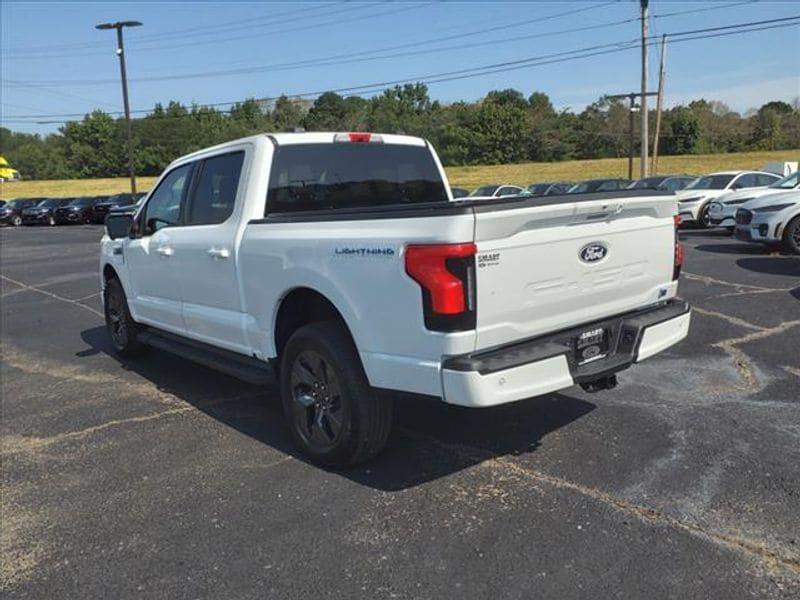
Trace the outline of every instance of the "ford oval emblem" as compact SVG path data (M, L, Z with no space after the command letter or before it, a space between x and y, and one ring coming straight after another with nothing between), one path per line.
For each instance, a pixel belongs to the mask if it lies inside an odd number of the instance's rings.
M608 249L606 245L600 242L593 242L582 247L579 253L580 260L586 263L595 263L600 261L605 258L608 252Z

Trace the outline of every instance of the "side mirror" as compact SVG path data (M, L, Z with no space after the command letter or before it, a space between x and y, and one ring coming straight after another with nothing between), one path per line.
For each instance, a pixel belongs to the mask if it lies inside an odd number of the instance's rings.
M111 214L107 216L105 224L107 233L111 239L115 239L123 237L128 237L131 233L134 221L132 214Z

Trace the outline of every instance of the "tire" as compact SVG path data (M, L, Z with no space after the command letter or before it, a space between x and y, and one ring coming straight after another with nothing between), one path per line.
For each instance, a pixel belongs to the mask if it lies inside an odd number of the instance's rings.
M705 229L711 228L712 226L710 222L709 208L710 208L708 203L703 206L698 214L698 224L700 228Z
M392 417L392 401L385 393L374 389L369 385L356 349L346 329L335 320L309 324L299 329L290 338L281 356L280 371L280 390L285 419L295 441L312 462L328 467L349 467L374 457L385 447L391 429Z
M800 215L791 220L784 230L782 238L782 244L784 251L791 254L800 255Z
M21 226L23 222L21 216L19 215L15 215L12 219L12 225L16 227L17 227Z
M50 226L55 226L56 224L56 222L54 216L50 215L48 218L47 224Z
M118 279L113 278L107 281L104 292L104 310L107 330L114 350L119 356L126 358L137 356L145 351L146 347L138 341L137 334L141 331L141 327L131 317L123 287Z

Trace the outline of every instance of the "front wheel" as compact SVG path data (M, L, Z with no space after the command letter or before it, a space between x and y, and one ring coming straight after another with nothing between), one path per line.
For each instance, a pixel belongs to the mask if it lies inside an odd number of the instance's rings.
M47 224L50 226L55 226L56 224L55 218L51 215L48 218Z
M786 227L783 234L782 243L783 247L786 252L791 254L800 255L800 216L793 218Z
M12 222L13 226L17 227L22 225L23 221L20 215L15 215L12 220Z
M132 357L140 354L147 348L136 339L140 327L132 318L129 311L124 290L119 280L114 278L109 280L106 284L104 292L104 303L106 327L115 352L122 357Z
M698 222L701 228L706 229L710 228L711 224L709 210L709 205L707 204L701 208L698 217Z
M390 432L392 419L392 401L385 393L374 389L369 385L357 352L345 328L334 320L307 325L297 330L289 340L283 352L280 368L280 388L284 414L294 440L312 461L328 467L348 467L367 460L378 454L385 446Z

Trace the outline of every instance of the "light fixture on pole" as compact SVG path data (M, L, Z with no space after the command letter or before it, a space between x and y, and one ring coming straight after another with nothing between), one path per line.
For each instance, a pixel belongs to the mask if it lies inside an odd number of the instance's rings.
M143 25L138 21L121 21L113 23L105 23L96 25L96 29L101 30L115 29L117 33L117 48L116 52L119 57L123 96L124 109L127 133L129 170L132 194L136 194L136 188L133 141L128 94L127 80L122 29L125 27L135 27Z

